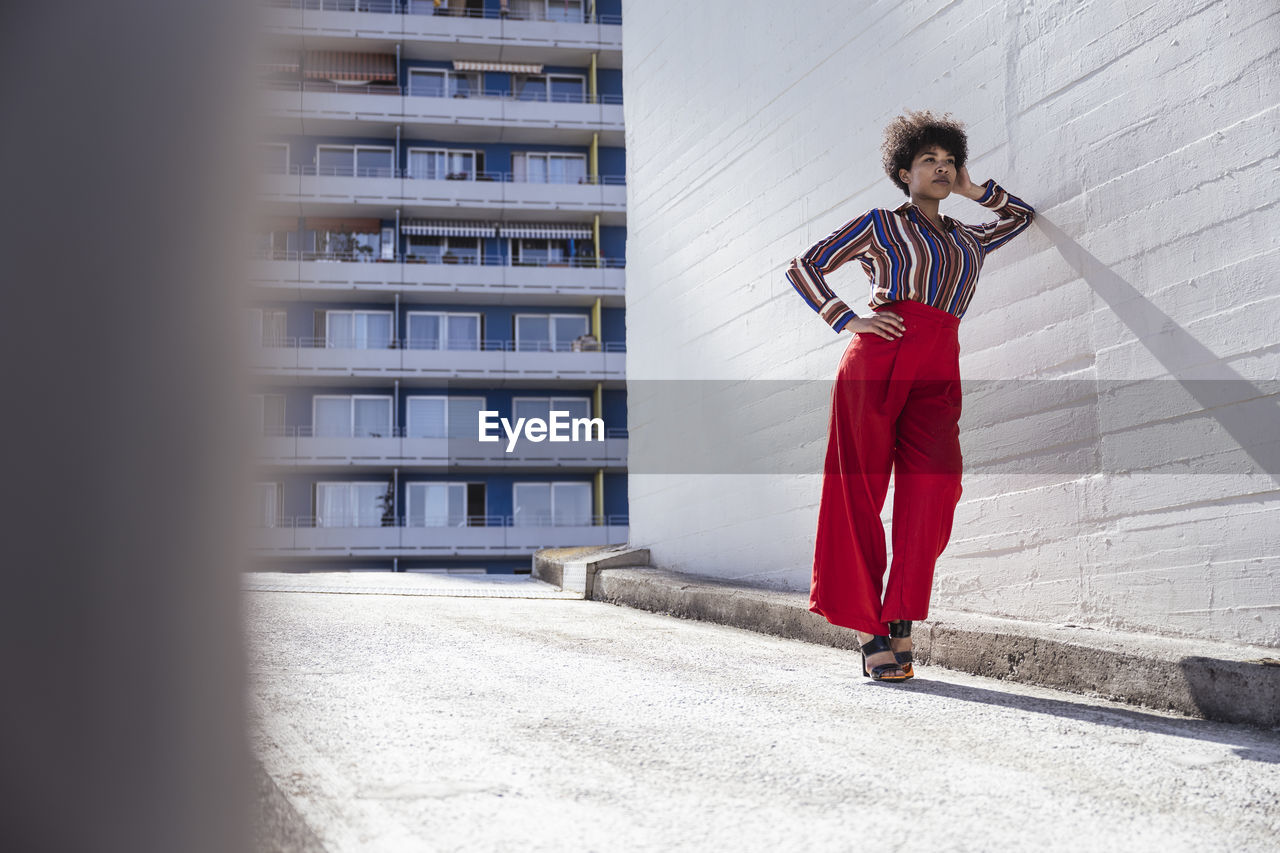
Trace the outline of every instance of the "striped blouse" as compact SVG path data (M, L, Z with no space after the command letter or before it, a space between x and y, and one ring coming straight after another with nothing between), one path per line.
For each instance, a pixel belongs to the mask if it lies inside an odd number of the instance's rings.
M869 307L906 299L922 302L962 318L971 300L985 256L1027 228L1035 217L1033 208L989 179L978 203L996 212L1000 219L979 225L969 225L942 214L945 234L910 200L893 210L876 208L854 219L791 261L786 271L787 279L810 307L837 332L857 316L829 287L824 276L852 259L858 259L873 285Z

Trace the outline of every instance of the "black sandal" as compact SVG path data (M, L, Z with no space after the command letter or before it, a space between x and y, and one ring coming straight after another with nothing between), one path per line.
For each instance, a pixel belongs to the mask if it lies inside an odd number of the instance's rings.
M908 620L889 621L890 632L888 636L892 638L910 638L912 622ZM897 662L909 678L914 677L912 650L894 652Z
M862 660L863 675L878 681L903 681L910 677L909 675L888 675L893 672L901 669L896 662L877 665L868 672L867 657L882 652L893 652L886 636L874 634L872 640L860 645Z

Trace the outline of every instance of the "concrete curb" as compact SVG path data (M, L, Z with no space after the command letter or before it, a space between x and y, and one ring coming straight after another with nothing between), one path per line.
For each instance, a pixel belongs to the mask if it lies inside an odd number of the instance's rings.
M913 636L916 661L998 679L1028 683L1201 718L1270 728L1280 726L1280 651L1270 648L1110 631L1074 625L1053 625L935 609L927 621L916 624ZM564 579L581 584L586 598L841 648L857 649L855 633L808 611L808 593L779 591L705 576L685 574L648 566L649 550L612 546L606 549L564 549L536 553L533 574L559 586Z
M329 853L313 830L299 814L290 801L260 762L255 760L252 772L257 796L254 800L254 838L253 853Z
M533 577L558 586L563 590L578 591L585 598L592 598L594 579L598 570L637 566L649 566L650 556L648 549L633 549L624 544L601 547L590 546L573 548L547 549L535 552L532 562L532 573Z

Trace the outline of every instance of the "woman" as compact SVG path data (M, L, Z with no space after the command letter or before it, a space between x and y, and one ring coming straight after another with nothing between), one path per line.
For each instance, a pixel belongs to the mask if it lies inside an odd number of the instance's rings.
M790 262L786 274L792 286L834 331L853 333L839 366L833 393L809 609L858 634L864 675L880 681L902 681L912 677L911 623L927 618L935 562L949 540L953 517L962 489L958 422L962 408L957 327L970 303L985 256L1030 226L1035 210L991 180L975 185L966 170L967 140L960 122L923 111L908 111L887 126L881 154L888 177L911 199L894 209L876 208L858 216ZM824 276L855 258L871 280L870 316L857 316L830 288ZM954 192L993 210L999 219L971 226L939 213L938 203ZM880 518L892 469L895 480L892 533L893 555L886 588L883 582L886 566L885 535Z

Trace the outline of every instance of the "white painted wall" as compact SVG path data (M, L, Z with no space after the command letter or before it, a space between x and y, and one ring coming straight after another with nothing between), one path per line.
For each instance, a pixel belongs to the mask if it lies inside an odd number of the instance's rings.
M721 447L768 429L765 469L791 473L736 475L671 473L663 432L704 419L662 379L831 380L850 335L833 333L782 278L786 262L860 212L905 201L879 165L882 127L905 108L950 111L968 124L971 178L993 178L1037 208L1037 223L988 258L974 301L961 324L966 475L951 542L938 564L932 607L1280 646L1280 425L1277 258L1280 121L1276 65L1280 20L1273 4L1230 0L1186 3L1020 2L649 2L624 2L625 119L628 151L628 338L631 538L665 567L808 589L829 409L824 395L806 394L789 422L745 411L713 437ZM857 263L832 275L835 290L860 314L867 313L868 283ZM976 203L954 196L941 210L971 223L995 218ZM1018 384L999 403L981 379L1060 380ZM1025 454L1025 465L982 470L999 453ZM1206 408L1223 389L1255 402ZM1085 389L1079 400L1064 402L1063 388ZM1054 410L1034 412L1046 393Z

